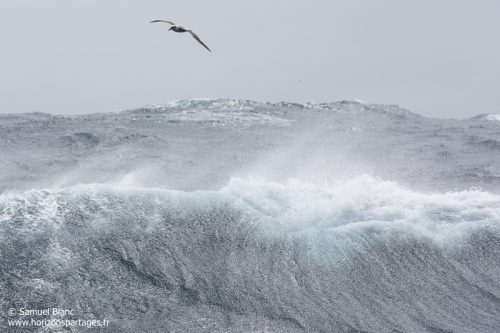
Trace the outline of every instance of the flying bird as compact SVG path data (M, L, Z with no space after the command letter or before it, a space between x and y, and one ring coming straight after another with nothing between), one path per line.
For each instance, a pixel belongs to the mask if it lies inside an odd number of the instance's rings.
M171 25L169 31L172 30L179 33L189 32L194 39L195 39L204 47L210 52L212 52L211 51L208 46L204 44L200 38L191 30L185 28L181 26L177 25L173 22L164 20L155 20L150 22L151 23L156 23L158 22L167 23Z

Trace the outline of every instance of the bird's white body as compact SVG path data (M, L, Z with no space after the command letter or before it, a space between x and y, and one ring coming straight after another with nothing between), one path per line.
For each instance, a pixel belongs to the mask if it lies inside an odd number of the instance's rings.
M186 32L191 31L181 26L177 26L175 25L173 26L168 30L172 30L176 32L183 33L181 32Z

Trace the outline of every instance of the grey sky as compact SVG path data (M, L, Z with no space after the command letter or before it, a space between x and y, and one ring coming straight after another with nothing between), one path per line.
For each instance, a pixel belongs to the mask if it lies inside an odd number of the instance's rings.
M149 0L1 0L0 5L0 113L43 112L69 114L114 111L177 99L211 97L252 99L264 101L321 102L355 98L370 103L399 104L415 112L428 116L461 118L483 113L500 113L500 1L494 0L315 0L311 1L279 0L238 1L234 0ZM188 35L169 32L167 25L149 24L150 19L169 19L192 28L212 50L212 55Z

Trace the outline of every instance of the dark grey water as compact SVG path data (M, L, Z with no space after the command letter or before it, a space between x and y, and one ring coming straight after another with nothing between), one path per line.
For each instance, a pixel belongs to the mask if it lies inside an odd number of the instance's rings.
M101 331L114 332L494 332L500 330L500 122L486 116L465 120L438 120L421 117L394 106L368 105L352 102L306 105L225 100L196 100L115 113L66 117L43 114L0 115L0 273L1 331L24 332L97 331L83 327L12 327L8 321L34 318L20 315L19 309L72 308L75 314L62 319L107 319L111 323ZM10 317L8 310L14 308L19 313Z

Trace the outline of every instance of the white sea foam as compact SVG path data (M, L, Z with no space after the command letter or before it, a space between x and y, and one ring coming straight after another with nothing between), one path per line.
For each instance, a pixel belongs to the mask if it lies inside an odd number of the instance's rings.
M245 207L266 218L285 231L301 231L313 228L322 230L345 229L375 227L388 230L396 230L414 232L440 241L466 235L468 230L480 227L500 227L500 195L477 191L470 191L439 193L422 193L406 189L394 182L381 180L373 177L364 175L353 179L332 182L328 184L317 185L296 180L290 180L283 184L267 181L261 177L245 179L235 178L220 192L235 198Z
M488 114L486 117L487 120L492 121L500 121L500 114Z
M68 188L49 190L32 190L17 195L13 193L0 195L0 221L6 221L20 215L35 227L40 223L60 219L60 203L66 201L65 196L77 197L82 195L109 212L116 209L109 195L125 198L139 196L145 205L156 206L155 202L159 205L175 206L183 202L185 206L177 208L188 212L192 203L208 205L216 198L220 201L225 201L262 222L262 226L287 233L320 230L327 232L354 232L360 228L376 228L382 231L392 232L397 231L413 233L440 241L462 237L470 231L482 227L500 228L500 195L479 191L470 191L439 193L422 193L407 189L394 182L382 180L366 175L351 179L334 181L322 184L315 184L293 179L283 183L273 182L260 177L232 178L228 184L219 191L205 191L185 192L133 187L133 180L129 177L118 185L79 185Z

